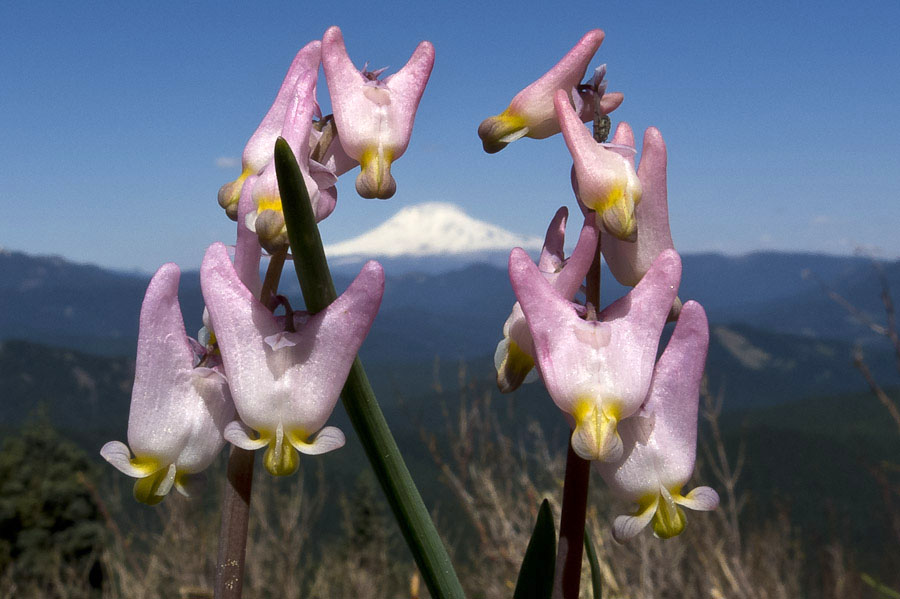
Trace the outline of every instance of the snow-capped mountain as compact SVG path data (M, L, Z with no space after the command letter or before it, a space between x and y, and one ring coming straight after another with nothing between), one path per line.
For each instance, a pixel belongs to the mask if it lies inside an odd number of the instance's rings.
M521 247L533 253L539 251L543 242L541 238L516 234L497 226L473 218L453 203L429 202L403 208L382 224L357 237L327 246L325 250L331 264L340 265L375 258L380 260L389 259L398 263L417 263L426 270L434 270L437 261L448 266L474 262L504 262L512 247Z

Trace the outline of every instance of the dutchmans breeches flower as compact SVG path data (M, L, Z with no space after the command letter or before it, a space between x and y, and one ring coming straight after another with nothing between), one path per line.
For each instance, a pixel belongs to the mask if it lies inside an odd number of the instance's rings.
M226 424L234 419L234 408L221 367L196 366L198 345L187 337L177 296L180 271L174 263L162 265L151 280L142 305L133 391L127 432L128 446L118 441L107 442L101 450L101 455L120 471L135 478L134 495L140 501L151 504L160 502L173 485L184 494L188 494L188 477L207 468L224 445L223 435Z
M335 427L323 427L334 407L357 352L367 334L379 307L384 287L384 272L377 262L369 261L345 292L325 309L313 315L302 312L288 313L287 317L275 317L242 283L229 259L225 246L218 242L209 247L201 267L201 284L240 421L229 423L224 434L229 442L249 450L267 447L263 464L274 475L288 475L299 466L297 451L307 454L319 454L339 448L346 442L343 433Z
M637 231L634 212L642 197L641 183L635 171L633 161L634 147L597 143L575 113L565 93L558 91L555 98L555 107L566 144L573 158L575 183L577 184L576 195L583 206L596 212L597 224L610 234L622 240L634 240Z
M285 135L284 124L286 115L295 98L297 84L301 77L311 72L317 73L321 58L321 41L315 40L302 48L294 58L272 105L260 124L247 143L242 156L242 173L237 179L222 186L218 193L218 203L226 210L226 214L233 220L237 218L238 203L245 180L250 176L259 174L272 160L275 142L278 137Z
M337 198L335 184L338 178L324 166L310 159L310 141L316 102L317 70L313 69L302 74L297 81L293 99L285 114L283 137L295 154L309 196L309 200L317 221L323 220L334 211ZM271 253L286 250L289 244L273 155L254 185L251 193L257 210L250 213L245 224L258 235L260 244Z
M702 486L682 495L683 487L691 477L695 463L699 391L707 353L709 334L705 312L698 302L690 301L684 304L672 337L655 367L647 398L638 413L621 423L620 430L625 449L619 459L597 464L601 474L614 493L638 505L635 515L616 517L613 529L615 539L623 542L633 537L651 522L655 536L668 538L681 533L687 521L680 506L703 511L716 509L719 501L717 493L709 487Z
M582 123L594 118L594 91L586 88L578 89L589 63L604 39L604 31L596 29L586 33L572 49L550 70L517 94L502 113L484 120L478 128L478 135L482 139L484 150L489 153L496 153L512 142L522 137L543 139L560 132L560 126L554 108L554 97L557 91L563 91L576 106ZM607 114L616 109L624 100L621 92L603 94L600 102L602 111Z
M614 238L604 239L602 251L611 272L621 284L634 287L649 269L654 259L664 250L674 248L669 224L666 171L667 155L665 143L658 129L651 127L646 130L643 141L641 158L636 172L642 189L640 204L635 207L636 239L632 242ZM613 144L634 148L634 136L630 127L625 123L620 123L613 139ZM634 160L632 156L625 158L633 165Z
M404 153L409 143L416 111L433 67L435 50L429 41L421 42L405 66L398 72L381 80L377 79L382 71L358 70L348 56L340 29L334 25L325 32L322 42L322 60L340 141L346 154L360 163L361 171L356 182L357 191L361 197L387 199L395 193L396 183L391 174L391 164Z
M616 425L639 410L648 390L660 336L677 291L681 273L681 262L677 253L671 250L662 253L639 284L625 296L607 307L598 316L583 308L580 314L575 304L561 296L544 277L523 250L516 248L510 255L509 272L514 292L520 303L534 342L536 363L549 394L560 409L569 416L574 425L572 448L583 459L607 461L618 459L622 454L622 442Z
M571 300L578 291L593 260L597 245L598 233L593 223L593 218L586 218L577 243L571 255L567 260L564 255L565 231L568 214L567 208L561 207L554 216L547 230L538 265L540 271L564 299ZM497 372L497 384L502 393L514 392L523 382L531 382L536 375L534 368L534 345L520 305L517 301L503 327L503 338L499 343L495 352L495 365Z

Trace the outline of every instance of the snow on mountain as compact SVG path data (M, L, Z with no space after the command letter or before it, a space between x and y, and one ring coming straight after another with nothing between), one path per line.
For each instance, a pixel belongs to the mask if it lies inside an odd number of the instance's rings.
M487 252L508 252L516 246L532 251L540 251L543 241L540 237L518 235L497 226L472 218L455 204L436 202L427 202L404 208L379 226L355 238L327 246L325 250L328 257L337 259L358 257L417 258L440 256L474 257Z

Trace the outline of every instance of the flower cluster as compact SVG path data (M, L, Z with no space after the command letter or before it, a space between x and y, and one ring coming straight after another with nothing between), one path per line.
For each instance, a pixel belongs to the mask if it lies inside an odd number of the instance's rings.
M678 296L682 262L673 245L668 222L665 143L655 127L645 133L642 157L636 171L634 136L625 122L618 127L611 143L601 143L607 132L598 131L607 114L622 103L622 94L605 94L605 65L596 70L591 82L579 83L604 36L598 29L585 35L571 51L546 74L515 96L505 112L485 120L478 129L486 151L492 154L519 137L543 138L561 132L573 160L572 187L586 220L577 244L569 260L562 255L567 211L560 208L550 225L537 266L519 247L511 252L508 271L517 300L505 325L495 357L498 387L505 393L540 375L549 394L572 426L571 448L583 459L594 461L611 490L639 506L633 515L617 517L613 529L616 540L626 541L652 522L654 534L664 539L681 533L687 521L679 505L697 510L715 510L719 496L707 486L681 493L692 474L695 460L699 393L708 347L708 326L703 308L695 301L682 304ZM634 289L601 311L598 298L586 291L584 302L573 301L593 263L599 278L599 262L594 260L602 235L601 252L617 281ZM678 320L673 334L660 359L656 359L661 336L667 320ZM594 136L583 124L586 120L595 123Z
M296 472L301 454L316 455L342 447L344 432L327 424L355 357L375 318L384 290L384 272L377 262L368 262L343 294L319 312L295 311L276 288L290 246L273 150L280 137L295 155L310 205L303 210L318 222L336 210L338 177L359 166L355 189L363 198L390 198L397 190L390 166L407 150L416 112L434 63L434 48L422 41L402 70L382 78L383 70L357 69L349 58L340 29L333 27L298 51L272 105L244 149L240 176L220 188L217 200L237 226L233 260L222 242L208 247L199 273L206 310L199 342L187 337L177 296L180 273L174 263L162 266L151 281L142 306L135 377L126 443L108 442L100 453L119 470L135 478L135 497L144 503L157 504L173 487L186 494L228 441L242 450L265 449L263 464L275 476ZM539 377L572 427L571 447L583 459L592 460L612 491L638 505L633 513L616 518L613 536L623 542L649 525L661 539L680 534L686 521L682 507L709 511L718 505L718 494L708 486L685 490L694 469L699 391L710 337L705 312L698 302L678 299L682 262L674 248L668 222L665 143L657 129L647 129L638 168L633 133L623 122L608 144L609 114L623 103L622 93L606 93L605 64L581 82L605 35L593 29L547 73L516 95L504 111L483 121L477 131L487 152L494 153L523 136L541 140L560 132L572 157L571 185L584 218L575 248L568 258L563 254L568 210L561 207L551 221L537 265L518 247L509 256L509 275L516 298L495 355L498 387L505 393ZM601 252L617 281L633 289L601 310L598 291ZM324 116L316 99L320 66L324 72L334 113ZM656 359L665 325L677 321L664 353ZM259 273L264 248L271 256L265 282ZM593 122L593 136L583 124Z
M126 444L115 440L104 445L100 454L122 472L136 479L134 497L147 504L159 503L173 486L187 495L200 474L228 442L245 449L266 448L264 466L274 475L287 475L298 469L299 453L314 455L340 448L346 440L342 431L326 425L353 361L376 316L384 289L384 272L377 262L368 262L342 296L316 314L293 310L275 289L289 244L273 157L275 141L282 136L296 156L317 222L335 210L337 177L361 165L356 187L362 197L389 198L397 188L389 167L407 148L416 110L433 66L434 52L430 42L421 42L406 67L380 81L381 71L356 70L347 55L340 29L333 27L297 52L273 104L243 150L241 176L219 189L218 200L228 216L238 222L233 263L226 246L218 242L208 248L201 267L201 286L206 308L200 342L187 337L177 296L180 272L174 264L163 265L150 282L141 311L135 378ZM316 98L319 65L324 66L335 114L322 116ZM263 247L273 255L274 286L261 280L259 270ZM273 312L283 305L284 315Z
M383 71L358 70L348 56L340 28L331 26L320 41L309 42L295 57L272 106L248 142L242 157L242 172L236 180L226 184L219 190L218 201L231 219L238 219L239 201L245 187L250 186L255 209L244 218L246 226L257 233L262 246L274 253L287 247L287 237L276 178L272 150L275 141L280 135L288 142L297 157L317 220L321 221L334 211L337 199L336 181L338 177L358 166L362 168L356 182L356 190L364 198L389 198L396 192L396 183L390 172L391 164L405 152L409 142L416 111L433 67L434 49L429 42L421 42L406 65L396 73L380 80ZM334 114L323 116L316 100L317 79L320 65L324 68Z

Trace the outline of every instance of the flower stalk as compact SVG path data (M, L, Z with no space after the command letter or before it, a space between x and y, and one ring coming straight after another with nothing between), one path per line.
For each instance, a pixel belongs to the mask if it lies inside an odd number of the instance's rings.
M242 592L242 588L254 464L254 452L232 445L229 456L226 483L224 491L214 593L214 599L240 599ZM286 255L286 250L271 257L261 292L261 299L266 305L276 294Z
M343 404L421 573L432 596L436 598L464 598L463 591L446 550L407 468L376 399L358 356L354 361L341 394ZM337 297L304 181L295 156L287 142L280 138L275 143L275 165L294 265L307 310L313 314L325 308Z
M222 522L220 532L214 593L214 599L237 599L241 598L248 526L254 462L254 453L236 446L232 446L228 462L227 475L222 508Z
M573 448L570 434L567 456L561 513L560 532L552 598L557 599L576 599L579 595L585 535L586 507L590 475L590 461L582 458L576 454ZM601 279L602 233L598 231L598 241L591 266L587 274L585 290L586 302L599 312L600 306ZM608 132L608 117L600 107L599 98L603 94L599 94L595 104L594 137L598 144L606 140L604 131Z

